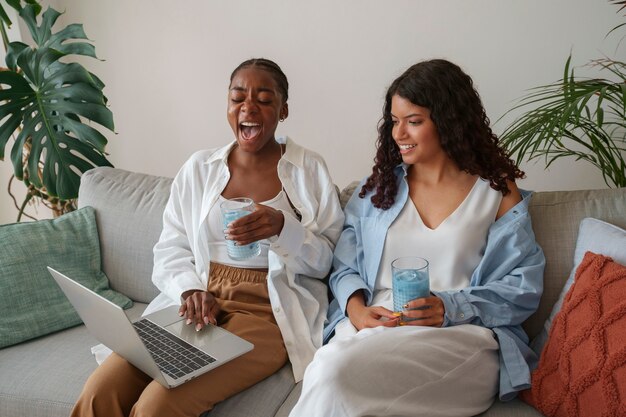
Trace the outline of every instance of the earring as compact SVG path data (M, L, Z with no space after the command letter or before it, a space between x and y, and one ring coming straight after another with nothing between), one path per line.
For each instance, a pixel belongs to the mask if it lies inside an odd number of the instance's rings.
M283 117L282 116L279 120L280 122L284 122L285 118Z

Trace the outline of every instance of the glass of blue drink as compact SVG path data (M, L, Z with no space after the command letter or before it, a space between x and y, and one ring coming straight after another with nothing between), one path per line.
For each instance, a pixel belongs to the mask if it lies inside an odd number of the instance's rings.
M399 313L406 309L403 306L410 301L419 298L428 297L430 294L428 262L426 259L418 257L400 257L391 262L392 274L392 287L394 312ZM410 321L416 319L406 318L403 317L403 321Z
M247 198L232 198L221 203L220 208L222 214L224 230L232 222L240 218L250 214L255 210L254 200ZM230 258L237 260L242 260L259 255L261 250L259 242L255 242L245 245L237 245L233 240L227 240L227 252Z

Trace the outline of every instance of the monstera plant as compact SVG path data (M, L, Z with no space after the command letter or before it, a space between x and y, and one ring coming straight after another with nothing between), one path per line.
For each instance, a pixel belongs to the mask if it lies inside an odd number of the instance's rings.
M4 160L5 150L10 138L15 138L10 153L15 178L24 182L27 188L27 196L19 209L18 222L28 201L34 198L41 198L58 215L74 209L81 174L96 166L112 166L106 158L105 147L107 140L94 124L113 131L114 127L113 116L106 104L107 100L102 91L104 86L100 79L76 62L69 62L68 57L78 55L96 58L95 48L88 40L81 24L73 24L53 33L52 28L61 14L50 6L41 16L41 7L33 0L27 0L23 6L21 0L8 0L7 4L16 9L30 32L34 45L30 46L21 42L7 42L5 26L11 23L4 9L0 10L1 28L6 50L6 69L0 72L0 160Z
M605 182L609 187L626 187L626 63L614 59L604 58L591 61L590 65L598 68L605 77L599 78L582 78L575 76L569 55L565 65L563 79L552 84L534 88L509 113L520 108L531 108L515 120L500 136L504 144L519 163L525 158L529 160L539 157L545 157L547 167L559 158L568 157L586 161L597 167L602 174ZM626 0L609 0L612 4L620 6L618 13L626 7ZM626 25L623 23L611 30L609 34Z

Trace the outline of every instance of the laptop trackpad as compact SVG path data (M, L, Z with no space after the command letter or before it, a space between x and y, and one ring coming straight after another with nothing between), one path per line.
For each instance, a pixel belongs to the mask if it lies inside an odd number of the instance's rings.
M164 327L165 329L191 344L201 349L206 348L212 351L211 347L217 346L221 345L218 341L229 335L218 327L211 325L206 326L200 331L196 331L194 324L187 325L183 319Z

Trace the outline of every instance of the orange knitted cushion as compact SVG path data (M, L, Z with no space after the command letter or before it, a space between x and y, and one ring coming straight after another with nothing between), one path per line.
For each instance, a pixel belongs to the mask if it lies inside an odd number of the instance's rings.
M610 258L587 251L577 270L574 283L566 295L562 308L555 318L547 343L542 352L537 369L533 371L531 388L521 393L521 398L549 417L611 417L626 416L626 267L616 263Z

